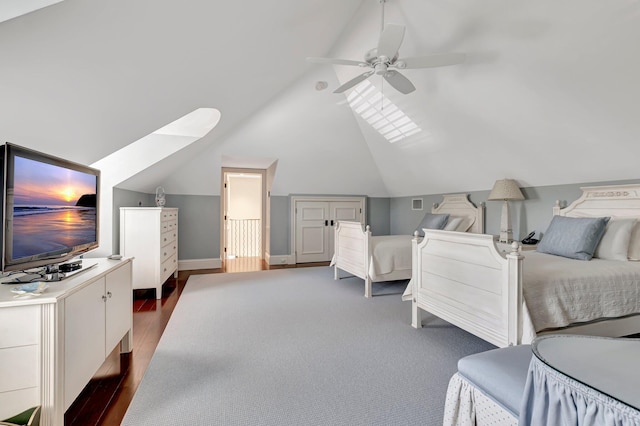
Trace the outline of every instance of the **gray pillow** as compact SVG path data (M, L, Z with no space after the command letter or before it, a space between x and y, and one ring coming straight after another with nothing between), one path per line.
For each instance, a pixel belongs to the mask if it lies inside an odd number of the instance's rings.
M450 214L438 214L426 213L424 217L421 222L416 229L420 236L424 237L424 233L423 228L430 229L444 229L447 223Z
M538 252L546 253L581 260L590 260L593 256L594 252L604 233L610 217L590 218L578 218L559 216L554 216L546 232L537 247Z

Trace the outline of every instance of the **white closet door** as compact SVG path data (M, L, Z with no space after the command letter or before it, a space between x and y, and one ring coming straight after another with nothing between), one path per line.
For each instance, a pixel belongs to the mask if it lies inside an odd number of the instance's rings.
M329 224L329 203L320 201L300 201L296 203L296 263L329 261L331 255L329 250L330 246L329 241L330 233L333 229Z

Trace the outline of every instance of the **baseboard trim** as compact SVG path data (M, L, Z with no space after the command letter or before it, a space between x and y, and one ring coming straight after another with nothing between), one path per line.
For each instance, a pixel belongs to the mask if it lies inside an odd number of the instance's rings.
M290 265L295 263L293 260L293 256L289 255L271 255L268 253L266 253L265 258L266 263L269 265L281 265L288 264Z
M194 259L178 260L178 268L180 271L187 270L216 269L222 267L222 262L220 258L213 258L209 259Z

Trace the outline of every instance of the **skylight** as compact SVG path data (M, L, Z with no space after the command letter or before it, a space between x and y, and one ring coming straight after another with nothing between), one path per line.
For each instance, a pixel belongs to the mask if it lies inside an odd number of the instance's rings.
M347 97L350 107L391 143L396 142L422 131L408 116L387 98L374 86L367 80L366 80L354 87Z

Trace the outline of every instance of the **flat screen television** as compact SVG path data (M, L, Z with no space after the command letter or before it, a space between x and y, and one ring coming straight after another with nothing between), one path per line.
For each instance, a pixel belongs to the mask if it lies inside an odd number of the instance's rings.
M100 174L99 170L12 144L6 142L0 150L2 169L2 228L1 232L2 250L2 271L28 270L36 267L61 263L73 257L98 247L99 205L99 186Z

